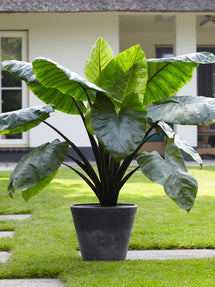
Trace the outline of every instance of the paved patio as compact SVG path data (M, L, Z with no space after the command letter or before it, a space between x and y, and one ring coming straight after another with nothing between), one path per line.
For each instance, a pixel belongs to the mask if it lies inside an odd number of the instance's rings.
M13 162L5 163L7 162L0 162L0 171L9 171L14 169L17 163ZM215 166L215 158L213 159L203 159L203 166ZM185 161L186 165L189 166L200 166L194 161ZM73 166L75 166L77 165L73 162L66 162L69 164ZM135 165L136 163L136 161L134 161L133 160L132 165ZM62 164L62 168L65 168L64 164L63 166Z

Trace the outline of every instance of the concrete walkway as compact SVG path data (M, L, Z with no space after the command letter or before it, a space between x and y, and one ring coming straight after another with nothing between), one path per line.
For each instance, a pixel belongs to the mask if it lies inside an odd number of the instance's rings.
M0 231L0 239L3 238L10 238L14 237L14 231Z
M0 286L3 287L64 287L64 285L60 280L54 279L7 279L3 280L0 280Z
M9 252L5 252L7 251L3 252L0 252L0 263L6 263L9 259L12 254Z
M25 220L30 218L31 216L31 214L9 214L7 215L0 215L0 220Z
M182 259L203 258L210 258L215 257L215 249L185 249L181 250L150 250L128 251L127 255L126 260L161 260L178 259Z

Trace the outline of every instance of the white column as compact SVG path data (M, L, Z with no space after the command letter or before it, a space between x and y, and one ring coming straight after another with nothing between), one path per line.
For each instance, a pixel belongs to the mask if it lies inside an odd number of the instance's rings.
M175 16L175 41L174 52L176 56L191 53L196 52L197 41L196 38L196 14L188 14L182 13L184 14L179 14ZM189 126L175 125L175 130L178 135L193 147L197 147L197 126ZM188 95L197 96L197 80L196 69L193 74L192 80L179 91L177 95Z

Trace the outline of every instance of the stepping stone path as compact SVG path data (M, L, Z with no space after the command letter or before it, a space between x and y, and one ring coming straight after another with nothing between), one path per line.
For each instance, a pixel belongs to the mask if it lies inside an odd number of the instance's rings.
M3 238L9 238L7 237L12 238L14 236L14 232L12 231L0 231L0 239Z
M54 279L6 279L4 280L0 280L0 286L3 287L64 287L64 285L60 280ZM11 214L7 215L0 215L0 220L25 220L30 218L32 214ZM0 263L6 263L12 254L9 252L0 252ZM14 232L10 231L0 231L0 238L12 237L14 236Z
M5 263L7 262L11 255L11 253L9 252L0 252L0 263ZM0 239L3 238L12 238L14 236L14 232L12 231L0 231Z
M64 287L64 285L60 280L54 279L9 279L5 280L0 280L0 286L3 287Z
M0 215L0 220L22 220L29 219L31 216L31 214L9 214L7 215Z
M31 214L10 214L8 215L0 215L0 220L22 220L27 219L31 217ZM6 263L9 259L12 254L9 252L0 252L0 263ZM0 239L3 238L8 238L6 237L12 238L14 236L14 232L12 231L0 231Z
M181 259L202 258L208 258L215 257L215 249L187 249L182 250L148 250L132 251L128 251L126 260L162 260L177 259Z
M6 263L9 259L12 254L9 252L0 252L0 263ZM1 283L0 285L1 287Z

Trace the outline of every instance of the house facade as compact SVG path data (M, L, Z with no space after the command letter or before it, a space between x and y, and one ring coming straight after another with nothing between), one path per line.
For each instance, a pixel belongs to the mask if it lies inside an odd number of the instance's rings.
M93 44L99 37L103 37L111 46L115 54L131 46L139 43L144 51L147 58L166 57L173 55L180 55L201 50L215 52L215 0L190 1L184 0L180 1L156 0L95 1L89 0L84 3L84 1L26 1L22 0L8 1L2 0L0 4L0 25L1 61L11 59L31 61L40 56L50 58L73 71L83 75L84 64ZM0 112L5 112L16 109L43 104L27 88L24 83L14 79L5 71L1 71L0 102ZM0 160L9 160L5 157L11 155L15 152L22 152L58 137L59 136L42 124L28 132L15 135L0 135ZM73 140L83 151L90 152L88 139L85 133L80 120L77 116L69 116L57 111L48 121L54 125ZM194 72L194 78L181 90L180 95L215 96L215 68L211 65L205 72L203 68ZM177 126L173 127L180 136L194 147L198 147L198 131L196 127Z

